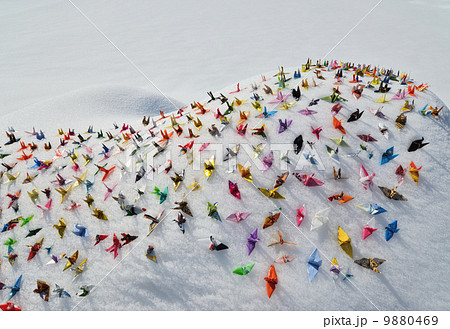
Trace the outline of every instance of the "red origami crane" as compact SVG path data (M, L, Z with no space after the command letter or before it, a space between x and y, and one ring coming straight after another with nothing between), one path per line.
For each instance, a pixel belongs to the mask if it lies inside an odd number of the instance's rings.
M118 248L119 250L122 246L119 240L114 233L113 240L113 245L109 248L105 250L108 252L114 252L114 260L118 255Z

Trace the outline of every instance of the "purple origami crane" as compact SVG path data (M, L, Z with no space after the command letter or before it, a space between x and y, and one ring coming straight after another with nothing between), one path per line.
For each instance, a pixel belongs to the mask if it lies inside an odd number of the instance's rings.
M287 130L287 128L291 125L292 121L293 120L289 120L285 119L284 122L280 119L279 118L279 122L280 126L278 130L279 135L281 133L282 133Z
M269 151L271 152L263 158L263 166L262 171L264 172L266 171L272 166L274 158L273 153L273 151Z
M248 255L250 255L254 249L256 244L260 239L257 237L258 229L255 229L250 235L247 240L247 247Z

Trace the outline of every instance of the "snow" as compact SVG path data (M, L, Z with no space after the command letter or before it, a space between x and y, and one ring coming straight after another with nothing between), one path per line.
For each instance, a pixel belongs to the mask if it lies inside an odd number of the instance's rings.
M199 133L190 122L182 126L183 136L172 137L166 153L151 163L148 156L145 163L164 167L169 157L174 163L170 174L149 175L134 185L135 173L121 175L118 167L106 183L109 187L117 183L113 196L122 190L130 203L137 198L137 189L146 185L145 195L136 203L154 217L164 208L166 217L147 238L149 220L141 215L128 218L111 197L103 201L106 190L97 174L92 192L97 207L105 211L110 221L103 222L93 217L84 201L85 187L77 187L68 197L83 205L76 212L67 211L69 200L60 205L60 195L52 189L53 206L49 217L43 217L26 193L34 186L41 190L52 185L53 169L40 173L31 185L20 185L34 161L19 161L12 173L21 172L16 183L0 184L1 224L18 216L36 215L28 225L0 234L2 244L9 236L19 241L13 248L19 256L13 267L2 257L0 281L10 286L23 273L22 289L11 301L27 310L447 310L449 305L447 224L448 194L448 108L444 107L439 120L416 113L427 104L439 107L448 102L449 75L442 71L450 42L446 24L449 8L447 1L384 1L326 57L383 66L410 73L416 83L429 82L430 90L416 93L414 113L407 114L408 122L400 132L393 123L405 101L380 104L372 102L380 96L365 88L362 98L356 101L351 97L348 71L340 89L348 100L338 115L347 131L345 139L356 152L361 142L356 134L372 134L379 142L366 144L375 156L369 160L365 151L357 158L345 157L346 149L340 148L341 165L334 163L325 152L325 144L335 147L328 138L342 136L332 125L329 102L321 101L311 108L320 113L307 117L297 114L311 99L331 95L332 73L324 72L325 80L317 87L308 89L294 106L261 121L250 103L250 84L261 81L260 73L270 78L282 63L291 74L306 57L321 58L379 1L346 1L337 6L335 1L324 1L319 11L316 4L291 1L282 6L274 2L181 2L174 11L172 3L135 1L76 1L76 5L170 98L163 97L118 51L90 25L70 3L50 0L33 4L18 1L1 4L0 30L5 31L1 40L0 93L2 101L1 131L12 125L24 142L36 142L40 149L34 154L41 160L51 160L55 151L44 152L42 143L50 141L54 148L60 143L56 128L76 128L76 133L84 133L90 123L97 130L116 132L111 123L129 123L145 137L150 137L141 123L142 116L168 112L197 100L204 104L207 90L248 101L234 110L231 123L220 138L212 138L206 130L213 122L219 127L211 112L198 116L204 124ZM285 150L299 134L314 144L326 170L310 168L294 171L312 174L326 183L323 187L308 188L292 177L293 167L283 168L279 149ZM289 169L289 178L279 191L287 200L269 200L236 172L228 174L228 164L220 161L226 149L237 143L241 144L238 163L251 165L256 187L270 188L279 174ZM398 183L394 171L400 164L406 168L411 161L422 168L417 186L407 174L398 191L408 198L408 202L390 201L376 188L366 192L359 181L359 167L362 162L369 173L375 172L374 184L392 188ZM26 262L28 247L41 237L54 254L80 252L79 262L87 257L86 271L73 281L73 272L62 271L66 261L46 266L49 257L43 248L31 262ZM338 225L351 237L355 257L379 257L388 260L380 267L381 275L355 265L336 242ZM209 149L195 154L193 166L187 166L186 156L179 156L179 146L191 141L183 137L189 127L201 135L193 148L210 141ZM286 253L297 258L289 264L274 264L280 281L271 299L267 298L264 278L275 258ZM48 304L33 293L37 280L44 280L54 289L56 282L72 295L72 299L60 299L51 294ZM178 212L169 210L185 193L194 217L187 217L186 232L183 236L174 222ZM112 233L139 235L138 239L122 248L116 259L104 250L112 244ZM316 246L324 262L312 284L307 280L306 261ZM265 122L269 144L255 161L250 147L264 141L260 136L250 136L250 128L258 127ZM227 251L212 252L203 248L197 240L212 235L230 247ZM381 105L388 118L389 141L380 134L377 127L380 120L368 111ZM333 257L354 276L350 281L334 280L329 268ZM373 219L354 205L374 201L389 211ZM251 111L246 137L237 136L234 127L239 119L239 110ZM310 231L313 215L330 206L329 222L319 229ZM215 150L218 168L207 182L201 169ZM283 212L277 223L263 231L262 224L269 212L280 206ZM246 238L257 227L260 240L251 256L246 256ZM19 213L7 208L9 199L6 195L22 189ZM397 219L400 230L389 242L384 241L384 226ZM379 166L381 153L393 145L399 156L386 165ZM264 174L259 170L262 158L274 149L275 165ZM342 191L356 199L342 205L330 202L325 198ZM253 214L240 224L223 220L235 211L249 211ZM297 245L267 247L278 231ZM101 143L112 146L94 135L86 144L94 149L96 164L100 159ZM430 145L413 153L406 152L410 142L423 136ZM169 176L186 168L185 180L175 193ZM207 216L206 202L217 202L222 224ZM102 162L109 167L130 159L131 144L124 153ZM168 198L161 206L151 190L169 186ZM255 262L252 272L242 277L232 274L233 268ZM71 233L76 222L88 227L89 237L83 239ZM237 182L243 198L241 202L228 192L228 180ZM68 226L62 240L52 226L63 216ZM332 166L340 166L348 180L336 182L332 179ZM278 135L278 118L295 120L286 132ZM41 142L23 132L42 128L48 138ZM76 297L79 285L96 285L87 298ZM357 108L365 111L360 121L346 124L346 118ZM368 221L379 230L363 241L361 232ZM305 204L306 220L296 229L296 209ZM11 165L19 144L0 148L12 155L1 160ZM155 247L158 265L144 257L149 243ZM311 132L310 125L324 127L319 142ZM196 178L203 190L191 192L185 189ZM206 109L226 111L219 101L204 105ZM95 234L109 234L108 239L93 247ZM65 179L79 174L68 167L60 171ZM29 229L44 227L35 237L25 238ZM92 163L86 166L89 180L97 169ZM230 95L239 82L244 91ZM7 255L7 246L0 245L0 256ZM394 83L388 99L401 87ZM296 163L303 155L288 154ZM0 300L4 301L9 290L2 290ZM158 129L171 125L169 120L158 125ZM266 102L273 98L258 90ZM285 94L299 80L291 80ZM40 192L38 205L47 201ZM134 155L132 169L139 169ZM71 163L68 157L55 163ZM266 83L275 90L274 79ZM142 153L153 150L149 145Z
M116 121L120 121L124 115L128 118L137 120L149 115L157 115L161 111L172 111L174 107L178 108L182 107L183 103L156 93L151 92L147 89L120 85L103 85L94 87L88 87L70 92L31 104L17 111L4 114L0 127L5 129L14 122L15 128L30 129L30 120L34 126L43 128L54 128L57 124L64 128L70 127L77 128L84 128L91 124L94 117L102 125L111 125ZM19 117L25 117L30 119L15 121Z
M325 151L325 144L334 146L328 138L342 136L333 126L330 113L332 104L322 100L310 108L319 112L314 116L304 116L298 113L314 99L331 94L334 72L323 72L325 80L316 80L320 85L303 90L301 99L288 110L280 110L272 117L262 120L254 117L259 113L250 105L251 83L259 83L256 77L240 83L241 93L229 94L237 85L223 89L224 95L248 101L232 112L230 126L224 129L222 137L211 137L206 130L213 123L220 124L212 114L218 106L223 114L228 106L217 101L204 105L210 112L198 116L204 124L194 145L212 143L204 152L194 152L194 165L187 165L186 156L179 156L179 144L190 142L184 135L171 137L167 153L145 164L165 168L167 158L173 161L173 169L167 174L149 175L134 185L135 174L127 173L121 176L118 167L105 182L109 186L119 183L113 193L123 192L129 203L137 198L137 189L146 186L146 192L136 204L154 217L164 208L167 216L147 238L149 221L141 215L126 218L116 202L110 198L102 202L106 190L97 174L92 192L97 208L104 210L109 221L95 219L84 202L85 187L77 187L67 198L83 204L75 211L63 210L71 203L60 204L58 194L52 190L53 205L49 217L43 217L27 195L33 185L42 191L55 176L52 169L41 173L31 184L23 186L17 215L7 205L6 192L17 192L32 161L19 161L13 172L21 172L17 182L2 185L3 223L20 215L36 217L27 225L2 234L2 241L10 236L19 241L14 248L19 257L14 267L3 261L1 276L10 285L20 274L24 275L22 291L12 300L26 310L197 310L404 310L420 309L444 310L448 303L448 285L445 279L448 261L445 226L446 222L446 191L449 181L446 166L448 154L444 151L448 135L448 108L444 109L439 120L417 113L426 104L440 107L442 103L431 91L416 92L415 102L416 110L409 114L404 130L398 131L394 121L405 101L401 100L384 103L383 111L388 117L389 141L381 135L376 126L381 120L368 111L380 105L374 102L380 96L365 88L362 99L356 100L351 96L351 72L346 72L340 90L347 101L337 117L345 119L357 108L365 111L361 119L352 123L342 122L347 132L345 139L356 152L361 142L356 134L369 133L379 140L367 146L375 154L371 160L364 151L356 158L346 156L347 150L340 148L340 165L333 162ZM314 146L326 170L322 171L312 166L302 168L301 155L288 154L295 164L300 163L300 172L314 175L326 184L321 187L306 187L291 175L279 191L287 200L266 199L255 187L270 187L283 170L278 149L292 148L292 142L300 132L307 141L315 141ZM374 184L392 188L397 182L394 172L400 163L406 168L411 160L422 167L418 186L408 176L398 190L410 200L406 202L389 200L375 187L373 192L364 190L359 180L359 167L362 162L369 173L376 172ZM44 247L52 246L52 254L80 252L79 262L87 257L87 270L72 282L72 273L61 271L66 261L53 265L44 265L50 258L43 249L31 262L26 262L27 246L44 236ZM340 248L337 242L337 226L342 227L351 238L355 257L378 257L388 260L380 268L382 275L357 266ZM255 186L242 179L239 172L227 173L229 165L221 160L227 146L241 144L237 163L251 163ZM72 299L61 299L51 296L48 304L32 293L37 280L44 280L53 288L56 282L72 295ZM274 259L286 253L296 258L292 263L274 264L280 281L271 299L266 296L264 278ZM362 242L362 229L371 217L354 206L373 201L388 210L369 223L379 230ZM187 216L186 234L182 234L174 221L178 212L171 210L175 201L180 201L184 193L194 216ZM103 250L112 245L112 233L129 233L140 237L121 249L116 259ZM316 246L324 262L312 284L307 280L306 261ZM130 123L145 139L137 153L151 158L150 136L139 120L129 119L124 115L122 122ZM355 276L350 281L334 280L329 268L333 257ZM228 250L214 252L202 247L198 240L211 235L228 245ZM331 208L328 222L318 230L310 231L313 214L327 207ZM249 128L245 137L238 136L233 128L239 119L239 111L250 111ZM96 139L96 134L85 144L93 149L94 163L99 163L102 142L110 148L115 142ZM50 160L54 153L41 150L43 142L18 131L25 142L35 141L40 147L34 154L41 160ZM218 166L209 180L204 177L202 164L215 152ZM262 224L269 212L282 206L282 214L278 222L263 231ZM129 153L134 147L129 142L127 150L106 160L107 168L130 159ZM400 230L388 243L383 239L384 227L393 220L398 220ZM269 153L269 149L275 150L275 164L264 173L258 169L261 158ZM260 240L250 257L246 252L246 238L257 227ZM381 154L392 145L400 155L386 165L379 166ZM253 214L240 224L223 220L235 211L248 211ZM343 191L355 199L345 204L331 203L326 197ZM406 152L410 142L422 136L431 144L413 153ZM206 202L217 202L222 223L207 216ZM160 205L156 196L150 193L155 186L162 188L169 186L168 199ZM241 277L231 273L234 267L257 263L249 275ZM176 193L169 177L186 169L184 181ZM268 140L250 134L250 129L263 123L267 126ZM60 239L53 226L62 216L68 224L64 238ZM283 239L298 244L267 247L278 231L283 234ZM96 289L84 299L74 295L82 284L95 285ZM81 238L71 233L76 222L88 227L89 237ZM243 199L238 201L228 191L228 180L238 183ZM261 142L268 144L255 162L248 148ZM348 180L335 182L332 177L332 166L340 166ZM293 119L292 124L286 132L277 135L278 119ZM304 203L307 215L300 227L296 227L296 211ZM155 247L158 265L150 261L144 256L149 243ZM55 128L45 130L48 139L56 146L59 140ZM89 180L97 169L93 164L84 165L79 161ZM200 183L202 190L191 192L185 188L195 179ZM110 234L109 238L93 247L95 234ZM319 142L311 132L310 125L323 127ZM25 238L28 229L44 227L35 237ZM109 130L117 134L120 130L101 126L101 120L95 122L95 129ZM59 172L70 179L74 172L69 166ZM291 80L283 92L288 93L300 80ZM275 97L262 93L260 84L258 91L264 98L263 105ZM171 120L158 121L158 129L169 126ZM17 144L2 147L15 155ZM388 100L400 86L394 81ZM71 162L66 158L55 161L55 166ZM268 80L264 83L275 88L276 77ZM45 204L45 196L41 193L37 204ZM430 263L443 265L430 272ZM197 131L191 122L181 128L191 127ZM363 77L363 84L372 80L368 77ZM295 67L284 70L292 74ZM8 291L2 291L2 300ZM177 121L186 122L185 116ZM70 144L62 149L71 150ZM85 153L83 148L74 152ZM288 166L290 173L296 168Z
M166 94L185 103L204 97L204 92L218 89L281 65L294 66L307 57L324 59L341 58L359 63L376 63L381 66L410 71L415 79L429 82L435 92L448 104L447 87L450 82L448 75L441 73L440 68L447 61L443 55L449 52L450 43L447 20L450 8L449 2L441 0L420 1L414 0L382 1L342 42L338 43L380 0L365 1L345 0L338 4L332 0L321 1L320 8L315 2L290 0L281 4L271 1L185 1L178 3L175 11L171 2L155 3L141 0L119 1L98 1L78 0L73 2L104 34ZM4 112L14 111L34 102L88 87L112 83L134 87L144 87L156 93L155 89L68 1L46 0L30 4L26 1L4 2L0 5L0 30L4 32L0 41L2 52L0 59L5 65L0 65L0 95Z

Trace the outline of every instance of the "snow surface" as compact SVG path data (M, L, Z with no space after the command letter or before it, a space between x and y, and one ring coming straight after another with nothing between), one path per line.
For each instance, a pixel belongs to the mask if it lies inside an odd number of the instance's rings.
M302 98L287 110L280 110L268 119L254 118L260 113L251 106L251 84L258 83L258 93L265 98L260 102L271 110L274 106L266 103L275 97L263 94L260 75L240 82L241 92L232 94L236 84L221 90L231 101L235 95L246 103L233 109L230 125L223 130L222 137L212 137L207 130L214 122L219 128L220 122L213 117L218 107L223 114L228 107L219 101L201 102L210 112L199 116L204 126L198 131L184 116L176 121L183 124L184 135L171 137L166 153L151 161L154 148L150 142L161 139L160 133L153 139L139 120L124 113L119 125L126 121L145 138L135 156L129 154L135 147L129 142L126 150L100 163L101 145L113 146L117 142L98 139L94 133L86 145L93 148L94 163L107 164L107 168L130 160L134 171L139 169L138 156L146 156L146 163L163 170L170 158L174 168L167 174L149 175L134 185L135 173L123 173L117 168L105 182L109 186L119 183L112 195L122 191L131 204L138 196L137 189L147 188L145 193L135 204L154 217L164 208L166 216L147 238L149 220L141 215L128 218L111 197L103 201L106 190L101 183L102 174L97 175L91 192L97 208L104 210L109 221L97 220L82 199L87 194L84 186L77 187L62 205L58 193L52 190L53 205L49 216L43 216L27 195L34 185L40 190L50 186L56 165L69 164L59 173L68 180L74 174L68 157L56 160L52 169L40 172L28 169L34 161L20 161L11 172L20 174L16 182L1 185L2 207L2 224L15 217L36 214L29 224L1 234L2 243L10 236L19 241L13 248L19 256L13 267L3 260L0 280L10 286L23 273L22 290L11 300L26 310L374 310L446 310L449 302L448 267L449 262L447 225L448 159L448 108L444 107L439 120L417 113L427 104L440 107L443 103L430 91L416 92L414 111L408 114L408 123L400 132L393 123L405 101L399 100L382 104L387 121L378 118L368 111L382 105L374 102L380 95L366 88L361 99L355 100L350 93L352 72L346 72L340 90L347 101L338 115L347 131L345 138L352 149L340 148L341 164L336 164L325 151L325 145L336 146L328 139L342 134L332 127L331 104L323 100L309 108L319 112L312 116L304 116L296 112L306 107L312 99L331 95L334 72L323 72L326 81L316 80L319 86L302 89ZM310 165L302 168L302 154L288 153L294 164L300 163L300 170L288 165L289 172L313 173L326 184L315 188L305 187L291 174L279 191L287 200L271 200L262 195L255 187L270 187L284 170L278 149L292 148L292 141L301 133L305 140L312 141L325 170ZM359 168L362 162L369 173L375 172L374 184L392 188L398 183L394 171L400 164L407 168L411 160L422 167L418 186L408 175L398 190L410 200L406 202L388 200L375 186L373 192L364 190L359 180ZM50 257L42 249L32 261L26 262L29 249L25 246L35 242L45 236L44 247L52 246L52 254L80 252L79 262L87 257L86 271L73 281L71 271L61 272L66 260L54 265L45 265ZM359 267L342 250L336 240L339 225L351 236L355 257L378 257L388 260L379 267L381 274ZM238 171L228 174L229 164L220 160L227 148L238 143L242 145L236 162L251 165L255 186L242 179ZM43 151L43 143L50 141L55 148L59 142L56 126L44 130L48 140L40 141L18 129L16 135L26 142L36 141L40 149L33 153L41 160L50 160L55 153ZM284 254L295 256L295 261L285 264L274 264L280 281L271 299L267 298L264 278L275 258ZM36 280L45 280L53 289L56 282L73 296L69 299L60 299L52 295L48 303L32 292L36 287ZM194 216L187 216L186 233L182 234L174 221L178 212L171 209L184 193ZM129 233L140 237L121 249L116 259L104 250L111 245L113 233ZM316 278L309 284L305 263L316 246L324 262ZM178 146L190 142L185 136L189 127L202 136L194 140L194 164L190 165ZM345 154L358 151L361 141L356 134L372 134L379 142L365 143L374 155L371 160L365 151L355 158ZM355 277L349 280L334 280L329 268L333 257ZM228 245L228 250L216 252L203 247L198 240L211 235ZM313 215L327 206L331 208L328 223L316 230L310 230ZM354 205L374 201L389 211L373 218ZM240 111L250 111L247 134L243 137L235 133ZM282 215L276 224L263 230L262 225L269 211L282 207ZM249 257L246 251L246 238L256 227L261 240ZM216 170L207 182L203 172L203 164L213 153L216 157ZM384 227L393 220L398 220L400 230L388 243L384 239ZM9 200L5 193L14 193L22 189L18 214L7 208ZM260 172L261 160L271 149L275 152L274 164L267 172ZM399 157L380 167L381 153L393 145ZM241 223L228 222L224 218L237 211L250 211L252 215ZM342 191L355 198L343 205L328 201L327 197ZM102 117L93 116L94 129L121 135L112 125L103 125ZM206 202L217 202L222 223L207 216ZM162 188L169 186L168 199L160 205L156 196L150 193L155 186ZM429 145L413 153L407 153L409 143L423 136ZM255 262L255 268L246 276L238 276L231 273L235 267ZM186 169L183 183L175 193L169 177ZM228 193L228 180L238 183L242 196L241 202ZM285 240L298 244L267 247L279 230ZM60 239L54 226L62 216L68 224L64 238ZM79 285L96 285L90 295L84 298L75 296ZM13 164L19 144L1 147L3 153L13 153L4 162ZM78 223L88 227L89 237L81 238L73 234L73 226ZM292 119L293 123L286 132L277 135L278 119ZM249 133L264 122L268 136L267 141ZM98 169L92 164L83 165L84 161L77 161L89 180ZM363 118L351 124L345 120L357 108L364 110ZM306 218L297 230L296 209L305 204ZM155 247L158 265L144 257L149 243ZM377 231L363 242L362 229L368 221ZM332 166L341 167L346 181L333 181ZM276 70L265 74L266 84L276 90ZM254 160L250 145L267 144L259 158ZM387 141L378 130L378 122L386 122L391 135ZM26 172L40 174L31 184L21 186ZM93 247L95 234L109 234L108 239ZM203 189L192 192L186 188L195 178ZM319 142L311 132L311 127L323 126ZM70 199L83 205L75 211L63 210L70 205ZM25 238L27 230L44 227L35 237ZM287 94L301 80L291 80L282 92ZM169 126L170 119L158 121L156 132ZM393 81L387 100L402 87ZM212 144L199 154L198 147L206 141ZM47 199L41 192L37 204L43 205ZM302 73L311 84L314 74ZM0 292L2 301L7 297L8 289ZM75 145L69 144L61 149L71 151ZM186 109L195 119L197 110ZM75 149L79 157L87 150ZM363 77L363 83L371 82L371 77ZM7 254L6 246L1 247L2 256ZM294 68L284 69L292 75ZM86 127L75 132L85 133Z
M445 54L450 53L450 36L448 22L450 4L448 0L416 0L382 1L350 34L346 35L380 0L346 0L342 1L324 0L320 2L291 0L280 2L272 1L209 0L195 1L178 1L175 9L172 1L114 0L103 1L73 0L74 4L134 63L166 94L185 103L204 97L205 90L215 90L281 65L294 66L307 57L324 59L343 58L349 61L373 63L387 67L410 70L413 77L421 81L427 81L447 105L450 101L447 87L450 83L450 77L440 71L447 61ZM18 0L0 2L0 30L2 34L0 41L0 98L2 102L1 113L15 111L34 103L81 89L109 84L148 88L152 93L157 91L68 1L53 0L29 1Z

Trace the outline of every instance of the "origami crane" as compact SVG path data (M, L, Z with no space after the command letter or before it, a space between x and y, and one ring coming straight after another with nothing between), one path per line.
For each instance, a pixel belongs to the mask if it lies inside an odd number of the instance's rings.
M256 243L260 240L257 236L258 231L257 227L249 236L247 239L247 249L248 255L250 255L254 249L256 245Z
M314 216L312 220L311 226L311 230L313 230L323 226L324 223L328 221L328 216L330 209L331 208L325 208L325 209L318 211Z
M278 244L282 245L285 244L289 244L296 245L296 243L285 241L284 240L279 230L278 232L278 237L274 240L268 245L269 247Z
M324 183L318 179L314 177L314 174L309 175L297 173L293 173L294 176L302 183L306 186L311 187L320 186L324 185Z
M396 233L400 230L397 227L397 220L393 221L394 222L389 223L387 227L385 227L385 240L388 241L394 236L394 233Z
M40 249L42 245L44 239L42 236L42 238L38 240L35 244L31 246L29 244L27 247L31 248L27 261L29 261L35 257L37 253Z
M254 263L244 266L240 266L235 269L232 273L239 275L245 275L249 274L253 267L254 267L255 263Z
M366 191L368 189L372 191L373 182L372 181L375 175L375 173L373 173L369 175L363 165L361 165L360 170L360 181Z
M267 294L269 298L271 297L273 293L276 288L276 284L278 284L278 280L274 265L272 264L269 270L268 275L268 276L263 279L267 282L266 283Z
M68 257L68 260L63 270L64 271L70 268L77 260L79 255L79 251L77 250L72 256Z
M340 227L338 227L338 241L340 246L344 251L346 254L350 256L350 258L353 258L353 250L351 244L351 240L348 236L346 232Z
M20 276L17 280L13 286L6 286L3 288L9 288L10 290L10 291L7 297L6 302L8 302L12 298L20 291L21 285L22 275L20 275Z
M270 151L263 159L262 163L263 165L262 171L264 172L266 171L272 166L274 159L273 151Z
M382 156L381 160L380 165L386 164L387 163L399 155L400 154L394 154L394 147L392 147L388 149L382 154Z
M271 189L271 190L264 188L258 188L261 192L262 193L269 198L278 199L285 199L285 197L278 192L276 191L280 188Z
M75 224L74 227L75 227L75 231L73 231L74 234L81 237L87 237L88 235L87 228L84 226L79 224Z
M413 152L429 144L430 143L423 143L424 139L423 136L421 139L415 140L412 142L408 149L408 152Z
M282 263L286 263L291 262L296 259L294 258L296 257L285 255L283 255L276 258L274 262L277 263L281 264Z
M205 178L206 176L207 180L210 178L215 169L215 158L213 154L210 159L205 163L204 164L205 169L204 170Z
M419 172L422 167L421 165L418 169L416 166L413 161L411 161L409 169L409 172L411 177L416 184L418 184L419 176Z
M228 246L212 237L211 235L209 238L201 239L198 240L199 242L210 250L213 251L219 251L228 249Z
M42 281L38 280L37 283L37 289L36 289L32 292L37 293L38 293L43 300L44 298L44 301L48 302L49 298L50 288L48 284L44 281Z
M386 210L380 206L379 206L375 203L367 203L363 204L360 204L355 206L367 212L372 215L375 215L380 214L386 212Z
M303 220L305 215L304 212L305 212L304 205L300 207L301 208L296 210L297 212L297 225L300 226L300 224L301 224Z
M317 247L311 254L307 263L308 278L310 283L314 279L318 272L321 265L322 265L322 261L319 254Z
M118 255L118 248L119 250L122 246L119 240L116 236L114 233L113 238L113 245L107 249L104 250L108 252L113 252L114 254L114 260Z
M403 201L407 201L407 200L404 196L397 192L396 193L396 188L397 190L398 186L396 186L392 189L386 188L387 187L378 186L379 188L387 198L395 200Z
M339 193L341 194L337 194L329 197L328 199L329 201L338 200L342 204L347 202L353 199L353 197L346 195L345 196L343 192Z
M215 219L220 222L221 222L221 219L217 209L218 203L219 202L214 202L216 203L212 204L208 202L207 203L208 216Z
M280 119L279 118L279 122L280 126L278 130L279 135L280 134L286 131L291 124L292 124L292 120L289 120L285 119L284 122Z
M367 238L369 236L375 231L377 230L376 228L372 228L367 225L366 224L363 230L363 240Z
M351 122L356 121L361 118L361 117L364 112L363 110L361 113L359 109L356 109L358 110L352 113L347 121L347 122Z
M285 183L287 178L288 178L289 172L285 172L281 175L277 176L277 179L273 187L273 188L277 188L281 186Z
M356 260L353 262L365 268L373 270L374 272L381 273L378 269L377 267L385 262L386 260L378 258L362 258L358 260Z
M275 223L276 223L279 218L281 213L279 212L271 212L269 216L267 216L265 220L263 225L263 229L264 229L271 226Z

